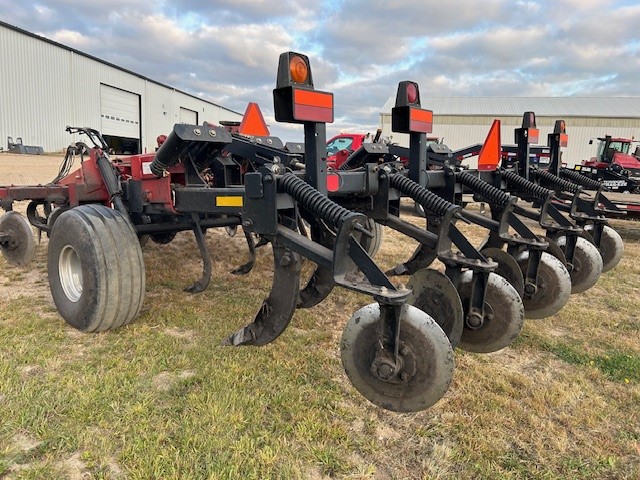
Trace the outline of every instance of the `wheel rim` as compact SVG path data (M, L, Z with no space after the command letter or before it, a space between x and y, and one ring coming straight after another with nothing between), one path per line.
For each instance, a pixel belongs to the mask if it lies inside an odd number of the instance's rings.
M80 259L75 250L71 246L67 245L61 251L59 259L59 275L62 288L68 299L73 302L77 302L81 298L83 287L83 283L81 263Z
M375 359L380 343L380 308L378 304L370 304L358 310L347 323L341 339L341 359L347 375L354 387L370 402L385 409L398 412L414 412L423 410L435 404L447 391L452 378L454 367L453 351L448 339L442 330L431 317L417 308L410 305L403 305L401 314L400 347L400 359L403 366L403 379L385 381L374 371Z

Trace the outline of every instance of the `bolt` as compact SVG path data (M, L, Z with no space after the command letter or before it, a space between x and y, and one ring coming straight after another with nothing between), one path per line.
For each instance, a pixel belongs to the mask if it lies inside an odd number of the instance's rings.
M261 138L257 138L256 141L258 143L262 143L262 139Z
M402 355L407 355L409 352L408 348L406 346L402 346L399 350L399 353Z
M288 253L285 253L280 260L280 266L286 267L292 264L293 260L292 256Z
M211 129L210 128L209 132L208 132L211 137L215 137L217 134L215 130Z
M273 141L270 137L269 139L268 137L267 142L269 145L273 144Z
M253 223L251 220L247 219L242 221L242 226L245 228L249 229L253 227Z
M195 128L193 131L193 132L196 136L200 136L201 134L202 133L200 128Z
M265 175L264 177L264 181L265 183L269 183L273 182L273 177L270 175Z

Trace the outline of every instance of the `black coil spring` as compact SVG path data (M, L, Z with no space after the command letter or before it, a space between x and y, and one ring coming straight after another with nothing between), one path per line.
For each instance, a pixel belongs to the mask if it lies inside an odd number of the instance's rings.
M408 196L424 207L424 209L439 216L444 216L448 209L454 204L440 197L434 193L428 190L417 183L400 174L390 175L390 185L402 193Z
M302 206L321 219L334 227L339 227L346 218L355 214L334 202L301 179L292 173L288 173L279 178L279 185L283 191L291 196Z
M572 193L576 193L580 188L580 186L572 182L563 179L549 172L541 170L535 170L534 175L538 178L549 183L554 186L554 188L564 191Z
M157 177L162 177L167 169L173 165L168 165L154 158L150 165L150 169L153 174Z
M508 185L515 187L523 192L533 196L540 200L544 200L549 196L553 195L553 191L531 182L523 177L512 171L504 171L502 175Z
M490 203L502 206L506 206L510 199L510 195L504 192L483 180L467 172L461 172L457 174L457 178L462 184L467 186L487 199Z
M576 171L565 168L561 168L559 172L561 176L570 180L577 184L581 185L588 189L593 190L597 190L601 187L601 182L587 177Z

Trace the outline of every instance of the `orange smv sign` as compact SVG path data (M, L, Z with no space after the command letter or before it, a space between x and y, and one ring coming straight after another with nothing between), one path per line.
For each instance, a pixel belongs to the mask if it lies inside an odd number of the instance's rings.
M251 136L269 136L270 134L269 130L257 103L250 102L246 109L241 123L238 130L240 134Z

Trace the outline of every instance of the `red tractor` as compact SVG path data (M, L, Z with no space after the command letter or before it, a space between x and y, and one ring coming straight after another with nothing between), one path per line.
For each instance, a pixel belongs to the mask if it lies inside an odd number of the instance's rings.
M627 193L637 193L640 189L640 161L638 147L634 155L630 154L633 139L615 138L607 135L603 138L598 138L599 142L596 156L588 160L583 160L581 165L576 165L574 169L589 177L600 181L612 191ZM591 145L594 140L590 140Z
M327 166L336 169L345 161L349 154L361 147L363 143L370 138L370 134L352 133L341 133L331 138L327 143ZM368 140L375 142L379 138L379 134L372 140Z

